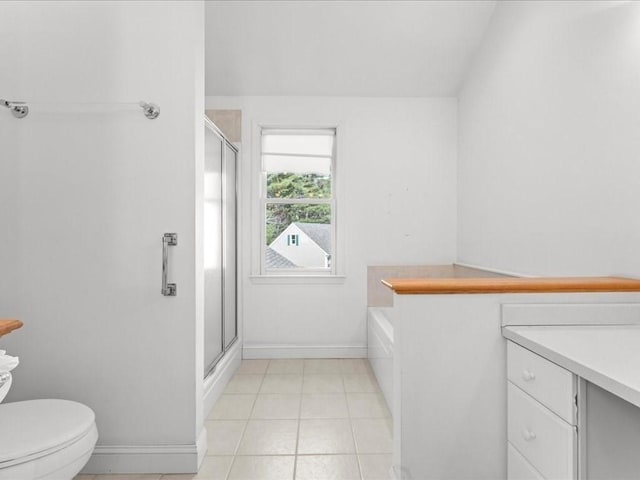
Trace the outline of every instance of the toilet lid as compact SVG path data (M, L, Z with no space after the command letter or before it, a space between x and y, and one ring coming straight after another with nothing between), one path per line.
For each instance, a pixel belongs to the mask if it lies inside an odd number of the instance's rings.
M84 435L90 430L95 421L95 414L89 407L73 401L49 399L43 399L0 404L0 463L9 461L40 453L44 454L63 447Z

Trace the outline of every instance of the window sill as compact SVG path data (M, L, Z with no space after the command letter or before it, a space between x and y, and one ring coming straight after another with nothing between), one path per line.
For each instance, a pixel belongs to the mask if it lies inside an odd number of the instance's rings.
M251 275L249 278L253 284L289 284L293 285L300 284L344 284L346 280L346 276L342 275Z

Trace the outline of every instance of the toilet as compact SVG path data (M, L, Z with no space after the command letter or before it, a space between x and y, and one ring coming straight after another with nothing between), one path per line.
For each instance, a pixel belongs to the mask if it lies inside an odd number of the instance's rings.
M71 480L84 466L90 458L98 437L94 413L89 407L73 401L54 399L41 399L0 404L0 480L31 480L42 479ZM0 403L6 394L12 380L5 375L0 380Z

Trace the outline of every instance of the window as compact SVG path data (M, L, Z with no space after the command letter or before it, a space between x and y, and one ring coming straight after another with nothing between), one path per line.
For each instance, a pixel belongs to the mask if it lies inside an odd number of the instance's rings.
M261 132L261 154L262 272L267 275L301 275L335 274L332 258L335 258L335 170L336 128L314 129L290 128L286 129L262 127Z

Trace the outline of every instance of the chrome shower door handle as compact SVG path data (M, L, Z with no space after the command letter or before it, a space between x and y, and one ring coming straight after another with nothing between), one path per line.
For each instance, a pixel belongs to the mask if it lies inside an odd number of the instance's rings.
M168 246L177 246L177 233L164 233L162 240L163 244L162 261L162 286L161 293L165 296L177 296L177 287L175 283L167 283L168 273Z

